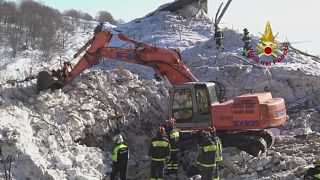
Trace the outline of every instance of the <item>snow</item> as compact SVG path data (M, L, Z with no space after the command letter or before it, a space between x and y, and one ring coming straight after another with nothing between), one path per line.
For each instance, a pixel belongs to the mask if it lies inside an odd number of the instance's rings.
M145 156L148 149L148 141L152 136L157 126L163 122L166 117L168 92L170 85L166 82L156 82L153 78L153 70L142 66L107 60L81 74L72 84L65 86L62 90L41 92L38 96L35 89L36 80L29 81L12 85L5 82L11 79L24 79L29 73L30 66L35 74L44 68L59 68L59 55L49 62L39 61L39 50L29 50L19 54L16 58L5 57L1 62L0 77L0 130L1 164L8 155L13 155L11 173L14 179L101 179L111 171L112 137L116 132L121 132L130 149L129 176L133 179L144 179L149 174L142 169L149 168ZM268 67L248 64L235 56L241 56L242 42L240 33L230 29L224 29L224 45L227 52L218 52L214 45L212 24L208 18L189 20L168 12L158 12L153 15L136 19L128 23L114 27L106 24L106 27L123 31L129 37L147 43L151 43L164 48L173 48L181 51L183 61L201 81L217 80L226 85L228 98L240 95L250 88L261 92L266 85L271 89L273 96L285 98L289 106L307 101L310 108L320 108L319 94L314 93L320 89L319 70L320 63L315 59L290 51L285 61ZM312 160L318 158L319 141L314 141L319 138L320 124L318 111L311 109L307 111L292 112L292 116L284 126L273 147L268 154L257 157L253 157L243 152L232 149L225 149L224 156L228 161L231 169L235 169L238 174L224 167L221 173L222 179L285 179L300 178L303 173L297 174L299 169L311 164ZM71 59L74 53L92 37L93 32L84 32L78 29L71 44L62 55L62 60L71 60L74 65L78 59ZM122 43L115 35L109 46L114 47L132 48L132 46ZM310 134L304 141L294 136ZM4 177L3 164L0 168L0 177ZM92 22L92 30L98 23ZM254 42L258 43L258 38L254 37Z

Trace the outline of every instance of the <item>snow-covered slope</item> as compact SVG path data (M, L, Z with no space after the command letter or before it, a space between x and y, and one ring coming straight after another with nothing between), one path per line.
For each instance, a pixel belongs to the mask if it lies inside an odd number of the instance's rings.
M35 80L14 85L4 83L10 79L23 79L32 64L34 73L45 67L53 68L59 65L58 57L51 62L41 63L37 61L38 53L35 49L20 54L14 60L7 57L1 62L0 77L0 145L1 149L0 170L0 177L4 177L3 165L7 157L13 156L11 172L14 179L102 179L104 175L110 173L112 145L111 140L113 134L118 131L123 135L131 151L131 157L129 163L129 176L133 179L146 179L148 175L148 164L145 157L148 146L148 141L153 134L155 128L164 121L167 106L166 102L169 86L167 82L158 82L150 80L153 76L152 69L136 65L121 63L128 71L121 68L114 70L118 66L119 62L107 60L81 74L73 83L58 91L53 92L49 91L36 95L35 90ZM130 37L141 41L155 44L160 47L173 48L181 51L183 61L198 78L203 81L218 80L226 85L228 97L232 97L243 93L246 89L251 88L261 92L266 85L270 88L274 96L284 97L292 105L299 101L303 102L310 98L309 107L319 107L319 98L316 94L320 88L319 71L319 62L315 59L290 51L286 61L269 67L254 65L241 60L237 57L241 52L241 34L229 29L224 29L224 38L223 43L227 52L217 52L214 45L212 27L209 19L184 19L174 14L166 12L159 12L151 16L140 18L114 28L122 31ZM301 177L306 165L310 165L313 159L320 158L315 149L320 149L319 136L320 125L318 112L314 110L307 111L289 112L292 116L282 129L276 140L275 146L267 154L255 157L228 147L224 153L226 163L220 176L225 179L289 179ZM72 55L91 37L92 33L83 32L79 29L74 38L74 42L64 54L62 59L71 60ZM130 46L122 44L116 37L109 46L129 48ZM92 22L92 28L96 23ZM296 156L302 157L297 160Z

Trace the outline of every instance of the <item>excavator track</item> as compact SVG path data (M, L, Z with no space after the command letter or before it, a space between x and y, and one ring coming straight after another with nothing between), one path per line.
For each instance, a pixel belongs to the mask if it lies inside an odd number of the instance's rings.
M263 138L265 140L267 147L267 148L271 148L273 146L275 139L274 134L270 129L266 129L262 131L261 130L259 136Z
M224 147L235 147L250 154L250 155L257 156L267 151L268 147L271 147L273 143L273 136L269 135L266 131L245 131L243 132L221 132L217 135L221 138L223 146Z
M274 141L274 137L272 131L268 130L262 130L260 131L252 131L230 132L218 132L218 136L219 136L222 142L223 147L235 147L241 150L246 152L251 155L256 156L260 155L261 153L265 153L269 147L270 148L273 145ZM181 148L180 146L181 151L190 151L190 149L197 150L198 144L202 143L201 142L201 137L199 132L197 133L182 133L181 136Z

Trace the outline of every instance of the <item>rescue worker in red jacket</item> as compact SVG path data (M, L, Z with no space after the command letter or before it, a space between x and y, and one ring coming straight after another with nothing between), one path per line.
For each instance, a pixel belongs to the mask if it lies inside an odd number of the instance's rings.
M170 143L171 151L170 159L168 163L167 164L167 174L170 175L175 175L177 178L178 167L179 169L178 160L178 154L180 150L179 138L180 134L178 130L176 129L175 124L175 120L173 119L168 119L170 120L166 120L166 134L168 139Z
M305 175L304 176L304 180L320 180L320 160L318 160L313 163L314 164L314 168L312 168L308 169Z
M120 179L122 180L126 180L127 166L128 161L129 157L129 150L127 146L123 143L123 137L120 135L116 135L113 139L114 142L116 142L116 146L114 147L113 156L112 161L113 159L112 171L110 176L110 180L114 180L117 174L120 173Z
M148 155L150 157L151 161L151 180L163 180L165 162L169 161L170 155L170 145L169 140L165 137L166 131L165 133L165 129L162 125L158 129L156 136L152 139L150 145Z
M216 153L216 166L214 172L214 180L219 180L219 169L218 165L223 161L222 152L222 144L220 139L217 135L216 130L214 127L209 127L209 131L211 138L211 140L215 143L217 148Z
M200 152L197 161L197 163L201 171L201 180L213 180L213 172L216 166L216 153L217 147L215 143L211 140L210 135L208 131L203 130L201 133L202 141L202 142L200 145Z

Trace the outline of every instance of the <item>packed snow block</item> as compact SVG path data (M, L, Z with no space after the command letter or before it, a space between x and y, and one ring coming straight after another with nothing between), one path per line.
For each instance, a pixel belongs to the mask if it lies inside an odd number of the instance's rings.
M58 168L62 169L66 169L72 166L72 164L73 164L71 160L65 156L64 156L61 154L55 154L53 158L55 159L53 160L57 161L56 165L58 166Z

